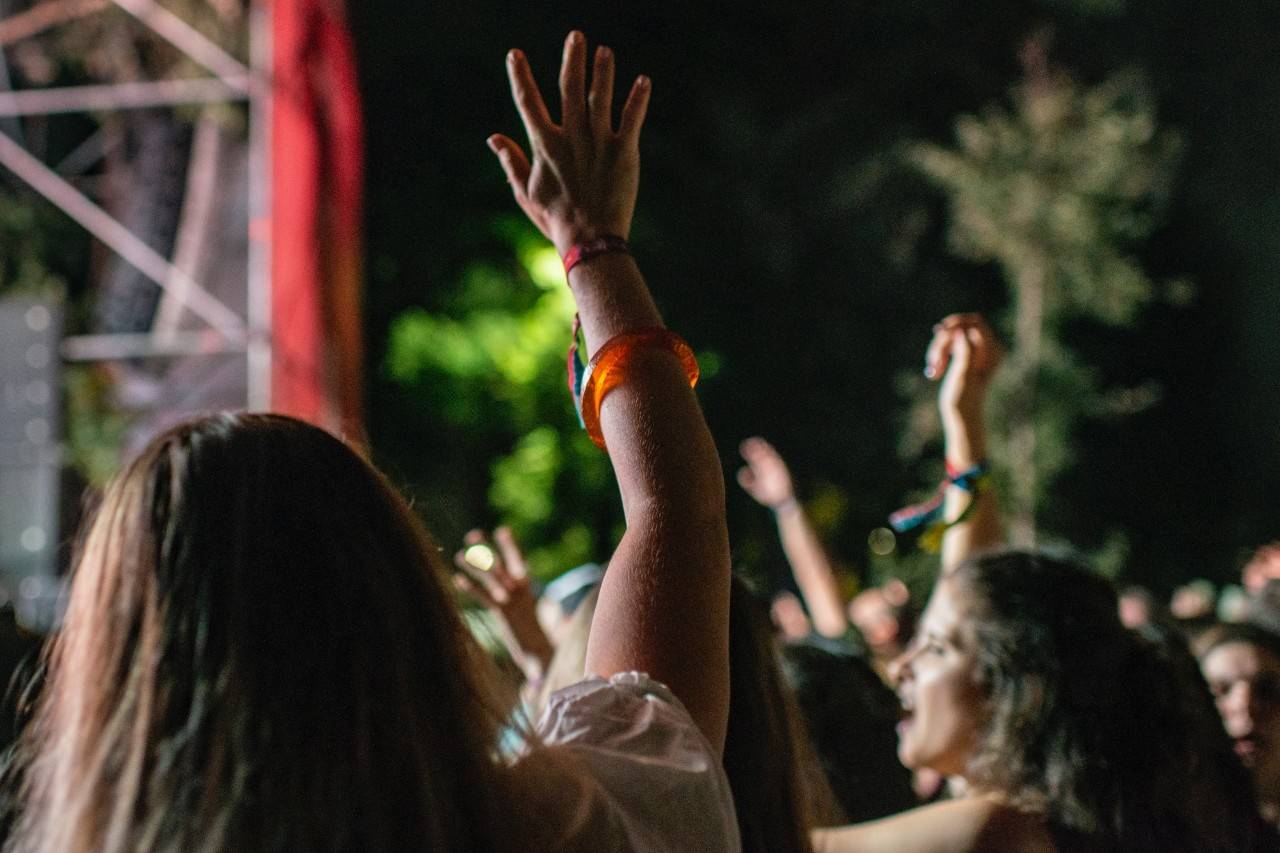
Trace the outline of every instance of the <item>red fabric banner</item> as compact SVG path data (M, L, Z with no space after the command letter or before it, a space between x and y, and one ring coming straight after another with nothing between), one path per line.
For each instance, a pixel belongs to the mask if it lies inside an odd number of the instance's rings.
M362 373L363 347L361 324L363 155L363 128L354 49L341 0L271 0L273 24L272 226L272 409L320 425L361 444L364 438Z

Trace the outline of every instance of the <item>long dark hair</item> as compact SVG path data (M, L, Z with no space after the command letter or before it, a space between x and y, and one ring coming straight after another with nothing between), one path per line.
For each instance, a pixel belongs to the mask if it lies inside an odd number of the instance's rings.
M504 797L491 755L499 709L492 706L476 649L441 578L444 566L427 535L388 483L347 446L317 428L280 416L222 414L181 425L153 441L108 489L78 558L63 630L48 650L49 680L22 748L27 760L23 806L11 848L22 851L297 850L501 849L492 812Z
M1252 849L1256 828L1246 778L1229 770L1229 748L1220 727L1205 724L1211 707L1203 683L1195 684L1180 675L1169 653L1124 628L1119 621L1116 594L1108 582L1073 562L1036 552L1002 551L977 557L961 564L947 582L954 582L977 657L978 678L990 696L986 731L966 776L977 789L1000 792L1019 806L1043 812L1060 839L1074 839L1096 849L1183 851L1236 851Z
M731 698L723 763L734 797L744 853L808 853L811 849L806 831L814 825L807 810L813 797L814 779L805 775L802 763L808 757L802 720L780 669L767 615L746 584L735 575L730 592L730 680Z
M835 814L817 815L817 826L834 826L846 823L858 823L902 812L918 804L911 785L911 774L898 760L895 726L901 714L898 698L883 682L867 660L852 647L812 640L786 644L781 648L783 673L793 691L821 771L828 783L839 808Z

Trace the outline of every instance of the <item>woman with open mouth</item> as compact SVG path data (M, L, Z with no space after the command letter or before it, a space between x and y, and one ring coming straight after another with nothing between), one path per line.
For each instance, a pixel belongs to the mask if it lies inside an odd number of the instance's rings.
M898 756L909 769L929 768L952 778L959 797L868 824L815 832L815 848L822 853L1018 851L1243 851L1268 849L1244 774L1214 718L1207 690L1177 668L1175 655L1127 630L1120 622L1115 591L1106 580L1073 561L1033 551L991 550L1003 541L995 497L987 482L983 414L986 388L1001 358L993 333L978 315L955 315L936 326L925 374L942 381L940 400L946 440L948 477L932 527L942 538L942 571L912 642L889 668L902 705Z

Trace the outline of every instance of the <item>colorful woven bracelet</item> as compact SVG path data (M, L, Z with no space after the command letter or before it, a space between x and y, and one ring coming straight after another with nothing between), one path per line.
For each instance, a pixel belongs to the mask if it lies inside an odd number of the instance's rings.
M591 358L580 381L581 395L575 395L580 419L590 438L600 449L607 449L600 424L600 414L605 396L627 379L629 358L638 350L652 348L668 350L680 359L691 387L695 387L699 377L699 367L693 351L683 339L667 329L654 327L621 334L610 339Z
M573 244L563 257L563 261L566 277L575 266L580 263L605 254L614 253L621 253L630 254L630 247L624 238L613 235L604 235L594 239Z
M947 463L947 476L929 500L897 510L889 519L890 525L898 534L922 528L919 544L925 551L936 552L940 547L942 537L946 530L967 520L975 507L977 495L989 485L988 466L984 460L968 469L958 470ZM955 521L947 522L943 518L946 489L951 486L956 487L974 496Z

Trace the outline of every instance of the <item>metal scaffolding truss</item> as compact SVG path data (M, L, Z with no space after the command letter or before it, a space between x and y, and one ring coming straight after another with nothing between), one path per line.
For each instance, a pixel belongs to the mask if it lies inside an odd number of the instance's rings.
M243 352L247 369L245 407L259 410L269 408L271 361L270 222L271 18L267 0L252 2L248 18L251 63L247 66L172 12L152 0L49 0L0 21L0 48L57 26L74 26L76 20L113 6L122 9L212 76L0 92L0 164L65 213L164 292L166 303L147 333L83 335L63 339L62 357L69 361L107 361L139 358L210 357ZM248 160L248 250L244 316L229 307L186 270L165 257L53 169L29 152L12 134L14 117L76 112L235 102L247 103L249 119ZM182 329L173 318L184 310L200 320L200 329ZM87 156L73 152L66 161Z

